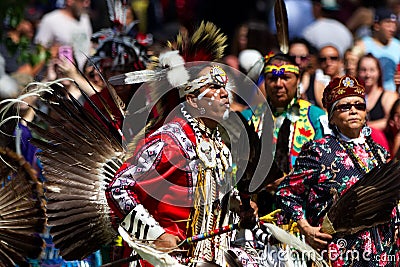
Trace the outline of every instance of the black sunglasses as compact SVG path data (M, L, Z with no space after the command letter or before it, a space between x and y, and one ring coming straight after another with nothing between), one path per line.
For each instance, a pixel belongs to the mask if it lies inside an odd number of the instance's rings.
M319 60L322 64L322 62L326 62L328 59L332 61L338 61L339 59L339 57L338 56L334 56L332 57L319 57L318 61Z
M333 109L335 110L339 110L341 112L345 112L351 110L352 107L355 107L357 110L364 111L366 110L366 103L349 103L347 104L342 104L338 105Z
M293 55L289 55L295 59L300 59L301 61L305 61L310 57L308 56L303 56Z

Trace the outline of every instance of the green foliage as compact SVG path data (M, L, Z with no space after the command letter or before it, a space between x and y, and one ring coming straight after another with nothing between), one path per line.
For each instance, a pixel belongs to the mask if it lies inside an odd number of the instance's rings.
M0 1L0 16L1 22L2 22L6 21L9 26L15 27L20 22L24 15L25 6L26 6L29 1L30 0L4 0ZM3 27L0 28L3 29Z
M33 66L44 60L49 58L50 56L49 52L44 51L37 46L36 47L32 47L28 38L24 36L21 37L19 43L14 43L11 39L6 36L4 31L4 27L0 27L0 35L4 38L0 38L0 42L4 43L9 52L14 55L18 50L19 54L20 52L18 60L21 63L27 63ZM7 25L7 27L15 28L21 21L24 17L25 8L30 1L31 0L0 0L0 18L3 25Z

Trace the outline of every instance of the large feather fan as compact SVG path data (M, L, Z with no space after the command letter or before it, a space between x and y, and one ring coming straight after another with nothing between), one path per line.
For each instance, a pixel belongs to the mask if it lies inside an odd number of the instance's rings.
M358 181L344 193L340 197L329 210L323 221L322 231L331 234L337 233L342 234L352 234L364 229L381 224L386 223L390 221L392 212L400 198L400 162L394 160L375 168Z
M0 213L1 217L0 224L0 266L29 266L26 258L38 258L45 244L39 234L43 232L46 220L45 215L45 210L43 198L43 189L41 184L38 180L36 171L31 166L21 155L17 155L13 150L5 147L0 147L0 155L2 160L0 164L0 177L2 185L0 189Z
M47 204L48 225L56 247L60 249L60 255L67 260L74 260L83 259L106 244L111 243L118 233L112 227L110 212L105 195L105 188L122 163L123 149L120 142L120 136L94 104L87 98L94 108L102 122L84 109L82 105L71 96L67 100L65 89L58 83L38 85L39 90L48 92L40 97L42 104L48 108L48 114L35 109L36 120L47 126L43 128L34 123L28 122L28 126L38 138L31 139L31 143L41 150L38 155L43 166L43 172L45 179L45 193Z

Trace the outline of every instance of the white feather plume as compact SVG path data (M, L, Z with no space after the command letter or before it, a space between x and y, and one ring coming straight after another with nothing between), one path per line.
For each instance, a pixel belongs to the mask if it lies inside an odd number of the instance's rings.
M175 51L169 51L161 53L159 57L159 61L161 65L165 68L168 68L167 73L167 78L170 84L174 87L178 87L187 83L189 79L189 74L184 65L186 63L185 62L182 56L180 55L178 50L173 50Z
M270 223L263 223L263 224L271 233L276 239L283 243L293 247L294 248L298 250L306 256L313 260L318 267L329 267L328 263L324 260L320 254L309 245L304 242L295 236L289 233L275 225Z

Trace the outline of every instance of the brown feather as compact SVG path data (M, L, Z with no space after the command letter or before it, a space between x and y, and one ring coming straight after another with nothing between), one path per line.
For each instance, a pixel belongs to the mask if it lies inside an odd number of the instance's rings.
M278 41L281 53L287 54L289 50L289 45L288 20L286 6L284 0L276 0L274 7L274 11L277 36Z
M5 185L0 188L0 212L1 216L0 223L0 264L4 264L4 266L13 266L17 264L20 266L28 266L27 257L32 258L37 258L40 254L44 246L44 242L38 234L43 232L46 221L45 211L43 197L43 188L36 176L36 172L32 168L22 157L8 148L0 147L0 155L5 162L1 161L1 178ZM12 177L8 182L5 177Z
M391 218L392 211L397 204L400 198L400 162L394 160L373 169L358 181L344 193L340 197L332 206L325 217L322 228L324 232L331 233L335 233L352 234L364 229L389 222Z
M86 111L77 101L67 99L54 92L53 96L43 97L43 104L47 106L50 111L49 115L36 110L36 116L47 125L46 130L30 122L28 126L38 138L33 138L30 142L40 148L41 152L37 154L43 166L43 174L46 179L45 186L46 191L48 222L55 246L60 250L60 255L67 260L79 260L86 257L106 244L111 243L117 234L112 227L109 208L104 193L105 187L121 164L124 151L120 142L120 136L116 131L110 130Z

